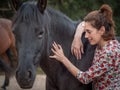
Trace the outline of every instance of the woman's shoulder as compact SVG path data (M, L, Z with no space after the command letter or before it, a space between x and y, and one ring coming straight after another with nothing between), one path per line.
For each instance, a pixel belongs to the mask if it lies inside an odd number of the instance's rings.
M112 40L108 41L108 42L103 48L99 50L100 49L96 49L96 54L94 55L98 55L102 57L104 56L105 57L110 57L108 56L112 57L117 54L119 54L120 56L120 43L116 40Z
M106 45L105 50L105 51L108 55L112 56L118 54L120 55L120 43L116 40L112 40Z

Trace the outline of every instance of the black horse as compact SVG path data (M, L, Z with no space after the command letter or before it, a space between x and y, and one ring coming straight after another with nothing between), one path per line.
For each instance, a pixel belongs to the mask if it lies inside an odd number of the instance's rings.
M49 55L53 54L51 52L51 48L53 41L55 41L60 44L62 45L65 54L74 65L80 69L80 70L85 71L91 66L91 63L93 59L94 54L95 46L91 46L88 42L84 37L84 34L82 38L82 39L84 46L85 53L82 55L82 59L80 60L76 60L74 56L72 55L70 50L72 42L76 27L79 22L72 21L72 20L62 13L53 9L49 7L46 8L47 2L47 0L38 0L38 3L30 2L23 3L17 0L13 0L13 6L18 10L15 16L13 23L13 30L16 40L17 49L18 53L18 62L19 60L18 67L16 73L16 77L17 81L21 88L32 88L35 79L37 66L40 65L43 70L47 76L46 81L46 90L92 90L92 86L90 82L90 84L83 84L81 83L74 77L72 75L61 63L54 60L50 60Z

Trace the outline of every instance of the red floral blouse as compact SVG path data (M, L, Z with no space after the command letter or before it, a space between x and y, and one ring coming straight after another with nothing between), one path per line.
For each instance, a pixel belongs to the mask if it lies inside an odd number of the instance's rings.
M86 84L92 81L93 81L93 90L120 90L120 45L117 40L112 40L108 42L105 46L100 49L96 49L93 62L92 66L90 67L88 71L84 72L80 71L78 72L77 77L81 82Z

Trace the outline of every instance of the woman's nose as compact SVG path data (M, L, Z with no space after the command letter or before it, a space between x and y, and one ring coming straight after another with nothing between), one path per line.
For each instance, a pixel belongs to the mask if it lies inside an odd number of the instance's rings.
M88 38L88 34L89 33L85 32L85 38Z

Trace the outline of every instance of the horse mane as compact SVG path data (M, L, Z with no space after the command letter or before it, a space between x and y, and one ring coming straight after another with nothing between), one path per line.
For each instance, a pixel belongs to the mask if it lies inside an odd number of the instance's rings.
M50 16L53 18L54 18L55 22L56 21L60 18L61 19L65 19L65 21L72 22L74 21L72 20L67 16L63 13L61 13L61 12L50 7L48 7L47 10L48 11Z
M48 13L49 18L50 16L50 23L51 29L50 30L54 30L54 34L55 35L63 35L62 39L63 37L64 39L62 40L67 39L66 36L67 35L69 39L69 35L70 37L74 35L75 29L77 25L78 22L76 21L74 21L67 16L63 13L50 7L47 7L46 12L47 13ZM50 31L52 32L53 32L53 31ZM58 36L60 37L62 36Z

